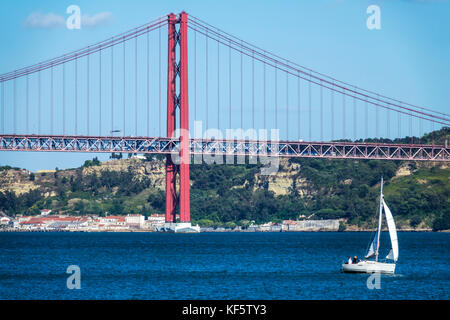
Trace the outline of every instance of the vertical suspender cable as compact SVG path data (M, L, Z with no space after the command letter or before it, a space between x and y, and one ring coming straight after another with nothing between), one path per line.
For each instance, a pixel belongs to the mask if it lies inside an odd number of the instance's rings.
M2 81L1 86L2 99L1 102L1 117L2 129L2 133L5 134L5 130L4 111L4 105L5 101L4 97L5 93L4 88L4 81ZM28 132L28 73L27 76L27 116L27 134Z
M368 129L368 102L366 98L365 103L365 136L367 140L369 138Z
M375 134L377 139L379 139L380 138L379 133L379 110L378 106L375 106L376 116L376 134ZM377 95L378 100L379 99L379 95Z
M149 32L147 27L146 41L147 39L147 58L146 56L147 64L147 107L147 137L150 135L149 130L150 115L149 104L149 89L150 85L149 70L150 65L149 60Z
M125 136L126 134L126 42L127 41L123 40L123 116L122 114L123 120L123 130L122 135Z
M89 78L89 71L90 67L89 62L89 55L90 57L89 53L86 57L87 59L87 64L86 83L87 101L86 100L87 108L87 120L86 124L87 130L87 134L89 137L90 129L89 131L90 121L90 99L89 95L90 95L89 89L90 91Z
M353 138L356 142L357 138L357 103L356 98L354 95L353 102ZM354 87L355 92L356 91L356 87Z
M402 138L401 133L402 135L401 126L401 113L399 112L397 112L397 116L398 126L397 136L398 138ZM401 102L400 105L401 107Z
M137 122L138 106L138 88L137 90L138 84L138 78L137 74L138 72L137 53L137 42L138 38L136 36L135 39L135 136L138 136Z
M75 114L75 125L74 129L75 133L76 136L78 131L77 128L77 124L78 112L77 107L78 109L77 102L77 97L78 93L77 86L77 76L78 78L77 71L77 57L75 57L75 75L74 92L74 96Z
M264 129L267 129L266 120L266 64L264 59L263 64L263 107L264 113L263 111L264 123ZM264 51L264 55L265 57L265 53Z
M255 53L252 49L252 129L255 129Z
M38 134L42 133L41 132L41 124L40 126L41 118L41 74L39 70L38 75Z
M26 132L27 134L30 133L29 128L29 76L27 72L26 81ZM4 119L3 108L2 110L2 119ZM3 81L2 84L2 97L4 93L3 92ZM4 128L4 124L3 122L3 126ZM4 133L4 129L3 127L3 131Z
M158 118L159 122L159 137L163 136L162 135L161 121L161 116L162 112L161 108L162 106L162 102L161 83L161 28L159 28L159 57L158 55L159 63L159 114Z
M411 141L412 144L413 142L412 127L412 115L410 112L409 121L409 134Z
M254 93L255 89L254 91L254 52L252 49L252 129L255 129L255 119L254 121L255 114Z
M346 111L345 94L345 88L342 89L343 107L343 139L346 139Z
M297 119L298 137L299 141L301 138L301 114L300 116L301 110L301 85L300 81L301 81L299 72L298 70L297 81Z
M217 40L217 129L220 129L219 121L220 113L220 58L219 54L220 50L219 44L219 40Z
M194 30L194 78L194 122L197 118L197 32L198 31Z
M63 63L62 68L63 68L63 72L62 91L62 99L63 117L63 135L65 135L65 63Z
M434 131L434 121L431 121L431 131ZM434 136L433 134L432 144L434 144Z
M311 83L311 75L310 73L309 86L309 141L312 141L312 100Z
M289 136L289 120L288 122L289 116L289 101L288 96L289 98L289 93L288 72L286 72L286 140L288 140Z
M17 86L16 82L16 77L14 77L13 84L13 133L16 134L17 134L16 122L17 112L17 103L16 101L17 99L16 94L17 96L16 90L17 92L16 86Z
M102 114L102 90L101 85L102 81L101 80L101 75L102 69L101 67L102 61L101 57L102 51L100 48L99 55L99 135L100 137L102 133L101 126L102 120L101 122Z
M50 131L52 135L53 133L53 125L54 121L53 116L54 110L53 112L54 107L53 102L53 65L52 65L50 70L51 74L51 78L50 93L50 116L51 129Z
M366 139L369 139L369 107L367 103L367 98L365 101L365 121L365 125L364 125L366 133L365 132Z
M277 101L277 63L275 60L274 77L274 82L275 90L274 94L275 100L275 129L278 129L278 121L277 114L278 110Z
M232 72L231 55L231 39L229 42L229 129L231 129L231 114L232 100L232 96L231 77Z
M320 82L320 141L323 141L323 88L322 79Z
M240 122L241 122L240 126L243 130L243 63L242 40L241 41L241 45L240 68L240 73L241 71L240 78L240 100L241 98L240 105Z
M385 137L389 139L390 137L390 114L389 109L386 109L387 118L386 127L387 130L386 131L387 136Z
M111 49L111 135L113 135L114 127L114 47L112 44ZM111 42L113 42L113 38L112 37Z
M331 140L332 142L334 139L334 90L333 87L330 91L331 105ZM332 88L334 85L334 83L332 83Z
M208 130L208 29L206 29L205 38L205 94L206 120L206 130Z
M423 129L423 120L421 117L419 120L419 129L420 127L419 131L420 129L419 136L420 136L424 134ZM420 108L423 113L424 111L424 109L422 108Z

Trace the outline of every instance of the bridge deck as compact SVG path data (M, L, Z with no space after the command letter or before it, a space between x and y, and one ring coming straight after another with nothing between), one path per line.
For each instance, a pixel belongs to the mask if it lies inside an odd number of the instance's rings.
M189 147L191 154L263 156L323 158L346 159L371 159L394 160L435 161L450 162L450 148L442 145L396 144L345 142L317 142L295 141L270 141L232 140L220 139L216 140L202 139L190 139ZM160 137L112 137L78 136L34 135L0 135L0 151L34 151L57 152L132 153L168 154L179 153L179 139Z

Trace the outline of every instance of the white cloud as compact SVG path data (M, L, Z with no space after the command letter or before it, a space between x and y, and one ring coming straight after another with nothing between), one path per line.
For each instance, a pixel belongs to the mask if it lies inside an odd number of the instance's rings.
M62 16L54 14L55 13L48 13L44 14L40 12L32 12L27 18L24 22L25 27L38 28L50 28L61 27L65 26L65 20Z
M110 12L102 12L92 16L86 15L82 15L81 18L81 27L94 27L104 25L108 23L112 20L112 13Z
M24 24L25 26L31 28L66 28L66 20L70 15L63 16L52 13L33 12L25 19ZM95 27L107 24L111 21L113 16L111 12L103 12L92 15L82 14L81 19L81 28L86 27Z

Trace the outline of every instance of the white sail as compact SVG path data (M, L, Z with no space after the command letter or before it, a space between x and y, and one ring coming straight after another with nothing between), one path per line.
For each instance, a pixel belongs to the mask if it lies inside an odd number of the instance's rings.
M392 248L387 257L386 258L394 260L394 262L397 261L399 253L397 233L395 223L391 212L384 200L382 200L385 214L390 236Z
M375 234L374 238L371 244L365 257L367 259L374 256L376 252L377 247L378 235L378 230Z
M382 210L383 208L382 203L383 193L382 195L383 183L383 178L381 179L380 192L380 197L379 214L378 225L376 233L372 242L365 257L367 259L371 257L376 256L376 260L378 260L378 252L380 240L381 225L382 219Z
M389 259L394 260L393 251L392 249L391 249L386 257L386 259Z

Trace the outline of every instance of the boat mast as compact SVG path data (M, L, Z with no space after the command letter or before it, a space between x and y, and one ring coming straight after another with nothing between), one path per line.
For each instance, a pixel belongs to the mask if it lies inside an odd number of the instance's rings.
M375 256L376 254L376 261L378 261L379 250L380 242L381 225L382 219L382 209L383 191L383 177L381 177L380 199L379 210L379 220L377 234L377 246Z

